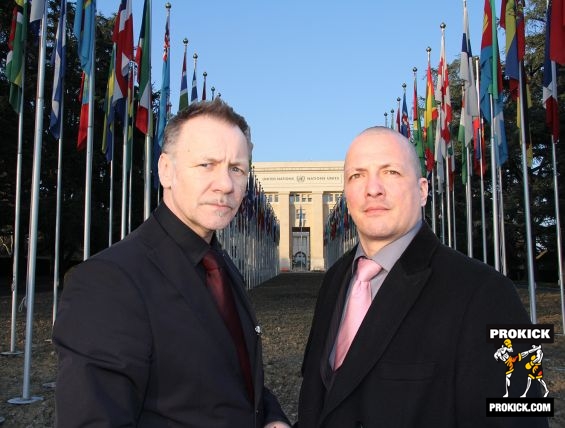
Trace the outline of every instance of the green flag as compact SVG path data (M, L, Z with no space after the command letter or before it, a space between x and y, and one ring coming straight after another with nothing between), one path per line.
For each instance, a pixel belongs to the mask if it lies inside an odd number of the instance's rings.
M16 113L20 113L20 109L23 92L23 80L25 55L24 55L27 31L28 11L28 0L16 0L14 7L10 34L8 44L9 49L6 60L6 75L10 83L10 91L9 102Z

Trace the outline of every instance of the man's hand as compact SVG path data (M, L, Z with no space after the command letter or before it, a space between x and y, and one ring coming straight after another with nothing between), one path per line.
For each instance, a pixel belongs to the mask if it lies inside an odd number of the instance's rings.
M289 425L283 422L277 421L273 422L272 422L264 426L266 427L263 428L291 428Z

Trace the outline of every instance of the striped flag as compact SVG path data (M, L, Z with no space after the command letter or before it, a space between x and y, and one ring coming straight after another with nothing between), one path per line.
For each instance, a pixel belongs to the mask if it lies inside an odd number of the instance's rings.
M114 45L108 72L108 79L104 104L104 126L102 146L102 153L106 155L107 162L111 162L113 158L114 130L115 104L114 106L115 85L116 80L115 75L116 70L115 65L115 60L117 52L116 45L115 43Z
M81 81L81 86L80 90L81 98L81 106L79 124L78 134L77 141L77 150L81 150L85 149L86 145L88 129L89 107L88 98L89 100L89 86L88 81L90 76L83 71Z
M406 91L404 91L403 98L402 113L400 131L405 137L409 139L411 138L411 134L408 116L408 113L406 101Z
M501 93L498 89L502 87L502 75L498 52L498 42L496 34L496 28L493 24L495 18L494 3L489 0L485 0L483 28L480 61L481 65L480 82L480 108L482 116L490 123L491 119L490 96L492 94L494 105L494 124L491 122L491 132L493 133L497 148L496 154L497 166L501 165L507 160L508 156L504 125L503 104Z
M465 144L469 145L473 138L473 118L479 116L478 101L473 60L473 56L471 46L468 19L468 12L465 4L464 11L464 15L463 24L464 30L462 38L462 48L460 62L460 77L464 84L464 92L465 96L464 100L465 116L464 114L465 140Z
M550 0L547 10L545 38L545 54L543 74L543 103L546 110L546 124L552 135L554 143L557 143L559 139L559 118L557 93L555 93L556 83L556 77L554 73L555 68L553 63L550 58L550 41L551 27L553 24L551 20L551 8L552 0Z
M60 13L57 29L55 45L51 59L54 70L54 75L51 110L50 123L50 131L54 138L58 139L60 136L60 131L62 119L63 95L63 90L66 67L66 0L61 0Z
M115 81L113 97L113 102L116 110L123 120L126 112L126 99L128 91L128 84L130 67L130 63L133 59L133 18L131 10L131 0L121 0L119 9L114 20L113 41L116 48L114 62L115 60Z
M9 102L15 112L19 114L23 93L23 74L25 58L24 54L26 41L27 28L28 6L27 0L16 0L14 5L11 25L11 29L8 41L8 53L6 59L5 73L10 85Z
M198 101L197 89L196 70L196 60L193 74L192 84L191 99L191 103Z
M138 69L139 89L139 101L136 120L136 127L143 133L147 135L151 130L151 76L150 56L151 20L151 0L144 0L143 18L141 26L140 35L136 55L136 61Z
M188 107L188 97L187 82L186 59L186 52L187 54L186 43L185 45L184 56L183 61L180 90L179 105L179 111L180 111Z
M434 165L434 150L435 146L434 131L434 122L437 118L437 110L435 101L433 84L431 72L431 67L428 60L427 74L426 95L426 105L424 115L424 136L425 148L426 168L428 172L432 172Z
M82 70L89 75L91 71L94 52L92 52L92 43L95 36L95 24L96 4L96 0L77 0L76 2L75 17L73 25L73 31L77 40L78 52Z
M426 170L425 163L424 145L423 140L419 107L418 103L417 86L416 74L414 71L414 83L413 106L413 141L415 145L417 153L419 157L422 168L422 175L424 175Z
M30 29L32 33L35 37L39 37L41 21L43 17L45 9L45 0L33 0L31 3L31 8L29 17L30 23Z
M515 100L518 95L519 65L523 60L525 53L525 26L523 10L523 5L521 0L502 0L500 18L500 26L505 29L506 45L505 75L510 78L510 92Z
M170 21L168 12L166 22L164 39L163 52L162 85L161 86L158 121L156 139L155 143L158 145L159 153L153 153L157 155L160 154L160 148L162 147L164 132L168 116L168 109L170 97L170 34L169 29Z
M463 82L462 103L458 140L462 145L462 176L463 184L466 184L468 174L467 169L467 155L470 154L473 160L473 147L472 143L474 135L473 119L479 117L478 104L474 72L473 59L471 46L468 19L468 12L465 2L463 16L463 24L462 47L460 61L460 77Z

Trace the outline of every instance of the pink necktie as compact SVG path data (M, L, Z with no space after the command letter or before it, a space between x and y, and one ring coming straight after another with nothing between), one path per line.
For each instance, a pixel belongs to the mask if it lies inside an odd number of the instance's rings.
M358 260L356 279L351 290L343 319L337 336L335 353L334 370L337 370L342 364L344 359L364 317L372 301L370 281L376 276L381 269L381 266L372 260L362 257Z

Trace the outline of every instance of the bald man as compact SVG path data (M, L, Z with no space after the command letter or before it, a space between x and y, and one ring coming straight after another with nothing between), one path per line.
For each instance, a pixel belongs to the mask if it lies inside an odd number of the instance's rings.
M420 163L413 145L399 133L383 126L364 130L351 144L344 163L344 192L349 212L357 228L358 244L333 265L326 274L320 290L302 367L303 380L299 400L298 423L299 428L388 427L432 427L547 426L546 418L486 418L486 398L504 395L504 380L494 359L492 345L487 343L486 328L488 324L528 324L529 319L512 282L489 266L442 245L422 219L422 211L428 196L428 181L422 177ZM342 333L350 328L349 318L361 319L344 355ZM377 264L377 274L367 280L358 278L358 265ZM357 278L370 284L366 289L368 308L360 310ZM523 392L523 386L516 385L515 398Z

